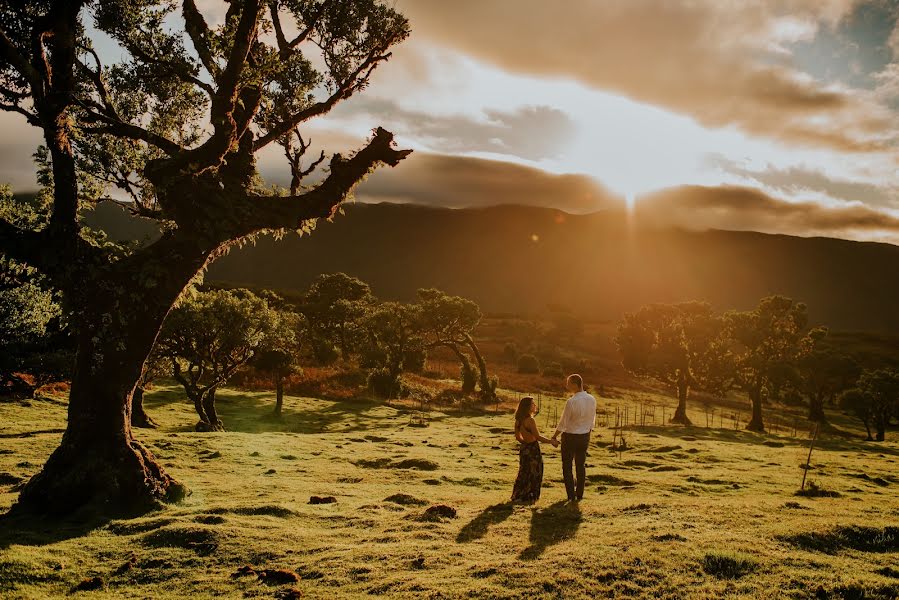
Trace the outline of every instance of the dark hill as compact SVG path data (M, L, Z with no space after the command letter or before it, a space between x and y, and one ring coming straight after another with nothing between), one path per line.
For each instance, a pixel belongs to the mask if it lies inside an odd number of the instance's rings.
M408 205L347 205L345 214L331 223L323 222L310 237L287 236L279 241L266 237L221 259L212 266L206 279L289 290L304 288L318 273L343 271L369 282L379 297L410 300L419 287L433 286L477 300L485 310L495 312L537 312L549 305L559 305L595 319L612 319L647 302L705 299L720 309L749 307L766 294L784 294L808 303L813 321L841 329L899 332L899 247L886 244L852 242L825 238L804 238L747 232L630 229L620 212L575 216L550 209L513 206L451 210ZM107 209L99 220L114 236L120 220Z

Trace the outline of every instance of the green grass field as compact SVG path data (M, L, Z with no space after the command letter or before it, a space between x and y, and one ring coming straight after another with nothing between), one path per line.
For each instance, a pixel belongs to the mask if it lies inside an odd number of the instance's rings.
M137 519L82 525L4 519L0 524L0 597L185 598L237 597L584 598L615 596L670 598L897 598L899 587L899 444L861 442L861 436L824 435L813 455L809 480L838 497L797 497L808 440L720 428L649 426L625 430L629 450L610 452L611 430L600 428L591 445L586 499L579 505L565 505L557 449L545 447L546 475L542 499L535 507L506 504L517 468L517 446L511 434L511 414L430 412L425 427L417 426L415 412L372 402L335 402L288 396L283 420L271 419L271 394L222 391L219 408L228 433L193 433L194 414L177 388L162 386L147 396L146 406L162 427L138 433L170 471L193 490L186 502ZM60 439L66 413L63 401L0 402L0 510L15 502L17 483L36 472ZM437 504L455 509L456 517L432 515ZM310 496L334 496L336 504L309 504ZM297 574L299 582L283 581L278 569ZM546 412L537 421L545 429ZM248 565L256 574L238 571Z

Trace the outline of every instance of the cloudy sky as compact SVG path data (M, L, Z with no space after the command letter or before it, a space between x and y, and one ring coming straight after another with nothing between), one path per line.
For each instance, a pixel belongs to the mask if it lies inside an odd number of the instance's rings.
M639 219L685 226L743 229L899 242L899 0L528 0L390 0L411 21L413 34L375 75L370 88L306 130L313 143L331 151L355 148L376 124L396 132L401 144L417 151L397 169L379 171L360 187L357 197L364 201L414 202L458 207L500 203L543 205L580 213L629 203ZM0 117L0 180L11 181L18 190L34 185L29 156L37 134L11 114ZM259 160L261 169L268 179L284 183L287 171L274 147ZM203 2L213 22L216 2Z

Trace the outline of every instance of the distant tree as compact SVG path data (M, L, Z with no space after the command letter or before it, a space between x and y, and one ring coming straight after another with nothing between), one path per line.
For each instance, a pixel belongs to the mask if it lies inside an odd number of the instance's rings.
M372 73L389 58L391 48L409 36L408 20L380 0L234 0L218 2L131 0L19 0L0 4L0 107L38 130L46 144L42 184L52 199L40 227L24 227L0 217L0 252L42 272L65 297L78 350L69 397L67 431L42 470L23 487L18 502L36 509L71 511L86 503L146 508L161 499L176 499L186 492L135 439L128 418L133 392L165 317L186 288L209 263L235 245L263 232L311 231L318 219L332 217L357 183L379 164L396 165L410 153L393 148L392 134L378 127L365 147L353 155L333 154L324 175L312 186L292 185L293 190L274 190L260 181L255 157L275 143L283 147L295 182L309 168L296 158L301 128L367 87ZM113 196L134 213L159 221L163 232L156 240L123 253L90 240L79 218L81 205L107 197L106 187L117 187ZM204 11L220 9L212 26Z
M495 386L488 374L486 362L474 339L474 331L481 319L480 309L475 302L458 296L452 296L436 289L421 289L417 291L421 318L421 329L428 348L443 347L450 349L460 361L462 376L462 392L467 393L474 391L475 373L468 356L463 349L467 348L475 358L478 366L477 381L480 386L482 398L486 401L491 400L495 391Z
M526 374L535 374L540 373L540 363L536 356L532 354L521 354L518 359L518 365L517 369L519 373Z
M899 414L899 371L891 369L881 369L874 371L864 371L860 377L856 388L849 389L841 394L840 399L841 407L857 416L863 423L867 432L867 439L871 441L871 426L875 427L876 441L884 441L887 427L892 417Z
M687 415L687 402L691 389L699 389L721 394L727 380L726 357L726 345L722 337L724 326L723 319L713 313L709 304L698 302L688 302L673 305L653 304L645 306L635 313L627 314L619 325L615 340L625 369L634 375L656 379L674 387L679 404L671 419L673 423L692 424Z
M354 348L358 346L358 338L360 330L360 321L374 301L370 288L367 283L342 273L320 275L310 286L305 296L301 310L307 320L312 352L318 361L324 364L332 362L335 357L332 349L337 347L343 360L348 360Z
M157 344L159 355L169 360L174 378L183 386L188 397L193 403L199 417L198 430L224 430L223 424L217 414L215 404L216 391L242 366L250 361L279 324L278 314L269 307L266 301L246 290L211 290L187 298L168 315Z
M370 308L362 323L365 333L365 345L364 354L371 371L369 379L370 386L375 393L389 399L399 396L402 390L402 374L416 361L425 344L420 327L420 308L416 305L393 302L385 302Z
M146 411L144 404L144 397L148 386L154 381L163 377L172 376L172 367L170 361L160 355L158 349L155 345L145 363L143 372L135 387L132 400L130 420L132 427L145 428L155 428L159 425Z
M60 379L70 376L73 358L60 304L48 281L32 268L0 253L0 392L30 396L36 387L55 378ZM37 219L36 210L42 199L36 197L27 199L13 197L8 186L0 186L0 216L10 221L25 224L33 223ZM19 374L28 374L29 380L23 379Z
M301 349L301 343L306 327L306 322L302 315L288 311L277 311L275 315L276 321L273 325L269 334L256 352L252 362L256 369L265 372L270 373L273 378L276 394L276 403L274 409L274 413L277 418L282 415L283 403L284 379L289 375L299 370L299 360Z
M784 368L795 365L800 351L800 343L805 334L808 320L806 305L782 296L771 296L762 299L756 308L749 311L731 311L725 315L727 337L732 345L733 361L733 385L747 393L751 401L752 416L747 427L750 431L764 432L762 407L763 399L772 391L772 384L783 372Z
M860 375L860 369L853 359L837 350L828 344L828 329L823 327L818 327L811 330L800 343L798 362L799 383L803 394L808 398L810 420L823 423L827 421L824 409L826 399L835 397L850 387Z

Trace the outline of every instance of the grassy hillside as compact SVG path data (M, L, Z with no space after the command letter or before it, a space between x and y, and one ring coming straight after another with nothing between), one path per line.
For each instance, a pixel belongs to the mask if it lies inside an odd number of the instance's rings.
M894 305L899 292L899 246L820 238L802 238L746 232L658 230L629 225L618 212L576 216L550 209L514 206L451 210L410 205L347 205L345 215L319 225L314 234L303 239L291 234L278 241L268 237L234 251L213 264L206 279L285 290L303 289L320 273L343 271L369 282L377 294L388 299L411 300L418 288L433 286L476 300L488 312L539 313L549 304L566 307L589 319L617 320L623 311L632 311L645 303L701 299L710 301L717 309L749 308L766 295L781 293L807 303L813 322L841 329L899 333L899 314ZM117 207L104 204L87 221L118 239L143 239L153 231L151 222L125 218Z
M230 432L193 433L194 414L178 388L163 386L149 394L145 403L162 428L138 433L168 467L194 491L186 502L140 518L77 526L4 519L0 524L0 595L8 599L59 596L102 598L234 597L587 598L614 595L661 598L895 598L899 593L899 471L899 442L862 443L860 430L839 414L830 415L836 426L851 437L825 436L813 456L809 479L838 497L796 497L807 449L804 436L759 436L730 428L631 427L624 431L630 450L610 452L611 431L601 427L590 448L587 499L577 507L564 504L556 450L547 447L544 494L536 507L507 505L517 461L509 414L429 412L424 428L410 409L361 400L337 402L289 396L283 421L271 420L272 394L222 391L219 411ZM14 502L16 483L35 472L58 442L65 419L65 401L32 401L30 405L0 401L0 510ZM634 407L648 393L632 393L600 404ZM545 399L540 428L552 426L552 403ZM336 504L309 504L310 496L334 496ZM433 516L439 504L455 510L455 516ZM240 574L249 565L256 574Z

